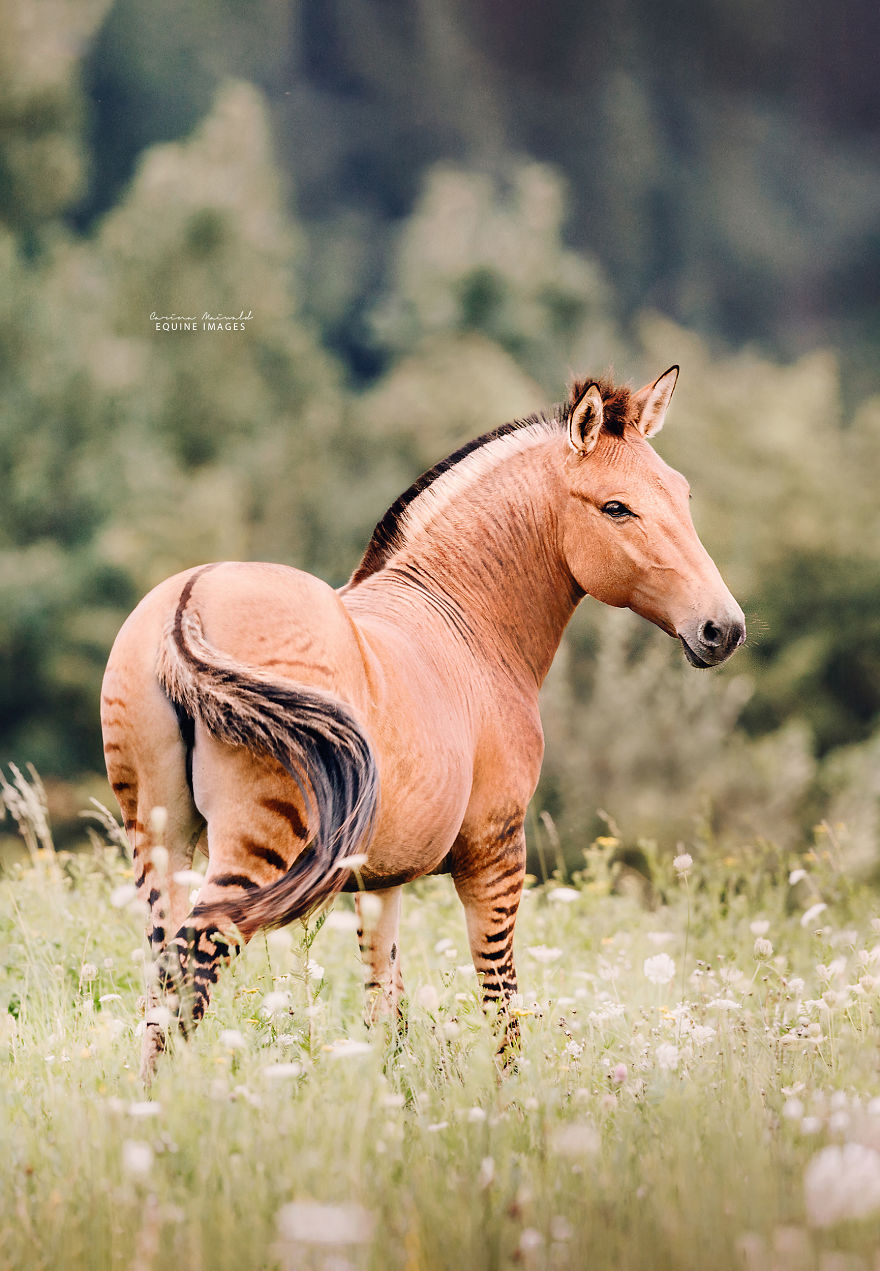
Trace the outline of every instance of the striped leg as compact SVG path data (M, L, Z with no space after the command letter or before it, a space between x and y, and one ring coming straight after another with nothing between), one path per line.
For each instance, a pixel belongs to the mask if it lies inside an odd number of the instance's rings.
M188 1037L203 1018L220 971L260 927L259 920L251 924L240 919L238 928L222 913L226 902L239 902L262 886L277 880L286 870L286 860L261 839L237 831L235 826L208 825L209 867L195 904L182 921L173 939L159 961L159 990L172 996L169 1001L181 1031Z
M404 990L399 951L399 926L402 892L401 886L390 889L357 894L355 901L359 920L358 939L363 960L366 993L365 1022L369 1025L384 1017L399 1018L401 1011L401 1000Z
M132 845L135 883L147 906L146 932L153 960L158 963L165 955L169 934L179 927L189 907L190 884L175 882L175 874L190 869L195 849L204 829L188 797L171 803L165 810L166 822L161 833L152 818L152 806L163 806L156 800L146 800L138 799L139 811L126 809L126 827ZM141 1062L141 1075L148 1085L159 1055L165 1050L166 1036L158 984L154 981L147 986L145 1009L145 1025Z
M237 903L282 878L300 851L307 835L302 797L291 779L270 762L258 763L243 750L219 743L197 724L193 776L197 803L207 819L208 870L193 909L180 918L176 934L160 960L159 990L170 995L166 1002L184 1035L190 1035L204 1015L222 967L261 926L261 916L254 905L253 921L239 915L237 928L223 912L225 904Z
M188 1037L204 1016L222 965L226 965L241 946L238 936L231 929L226 931L218 922L201 920L197 906L187 917L159 960L158 989L168 996L169 1005L174 1004L174 1014L181 1031ZM199 894L212 894L206 884Z
M514 928L525 875L526 852L524 831L521 823L506 825L501 837L493 843L476 844L459 841L454 850L452 871L456 889L464 907L472 959L481 982L484 1007L487 1011L496 1007L502 1036L499 1052L508 1055L519 1046L519 1024L511 1010L511 1000L518 990L513 951Z

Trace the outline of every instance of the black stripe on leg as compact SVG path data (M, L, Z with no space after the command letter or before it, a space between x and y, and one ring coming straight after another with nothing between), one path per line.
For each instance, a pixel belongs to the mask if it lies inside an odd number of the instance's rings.
M487 943L496 943L503 940L507 940L510 936L513 929L513 923L509 923L505 926L496 932L487 932L484 938Z
M243 846L248 853L257 857L275 868L280 872L286 873L289 867L284 857L274 849L251 840L247 840Z
M256 890L259 885L247 875L238 873L225 873L206 880L210 884L220 887L238 886L246 890Z

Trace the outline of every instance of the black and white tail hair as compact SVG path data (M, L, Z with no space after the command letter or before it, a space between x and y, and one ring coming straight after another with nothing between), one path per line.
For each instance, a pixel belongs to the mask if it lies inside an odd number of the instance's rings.
M206 641L198 614L186 611L191 586L186 588L164 637L157 667L158 679L177 710L201 722L217 739L274 757L296 781L305 799L310 840L283 878L215 907L245 933L286 924L309 914L336 894L347 880L349 871L338 865L348 857L364 851L375 825L379 794L378 772L369 741L347 706L331 694L315 688L276 681L224 654ZM208 906L199 906L199 916L208 916Z

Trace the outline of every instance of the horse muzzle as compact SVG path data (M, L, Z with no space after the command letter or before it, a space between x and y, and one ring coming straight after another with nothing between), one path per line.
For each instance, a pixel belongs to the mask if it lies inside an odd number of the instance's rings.
M689 663L696 668L705 669L719 665L728 659L745 640L746 630L744 618L741 611L734 615L723 618L703 618L676 632Z

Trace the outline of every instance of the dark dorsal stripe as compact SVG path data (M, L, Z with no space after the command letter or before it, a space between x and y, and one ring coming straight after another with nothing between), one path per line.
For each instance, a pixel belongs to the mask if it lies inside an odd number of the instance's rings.
M350 585L355 585L382 568L399 547L399 525L405 511L414 500L440 477L477 449L500 437L511 433L536 420L532 419L507 423L467 443L424 473L403 493L394 502L376 526L362 561L350 580Z
M375 527L362 561L347 584L352 587L382 569L401 546L400 528L402 519L408 507L440 477L475 451L499 438L535 425L567 425L571 409L590 385L595 383L601 392L605 409L605 427L619 435L630 418L631 394L629 388L616 386L608 379L587 379L573 382L568 402L558 404L547 414L536 414L504 424L468 442L424 473L403 493L398 497Z

